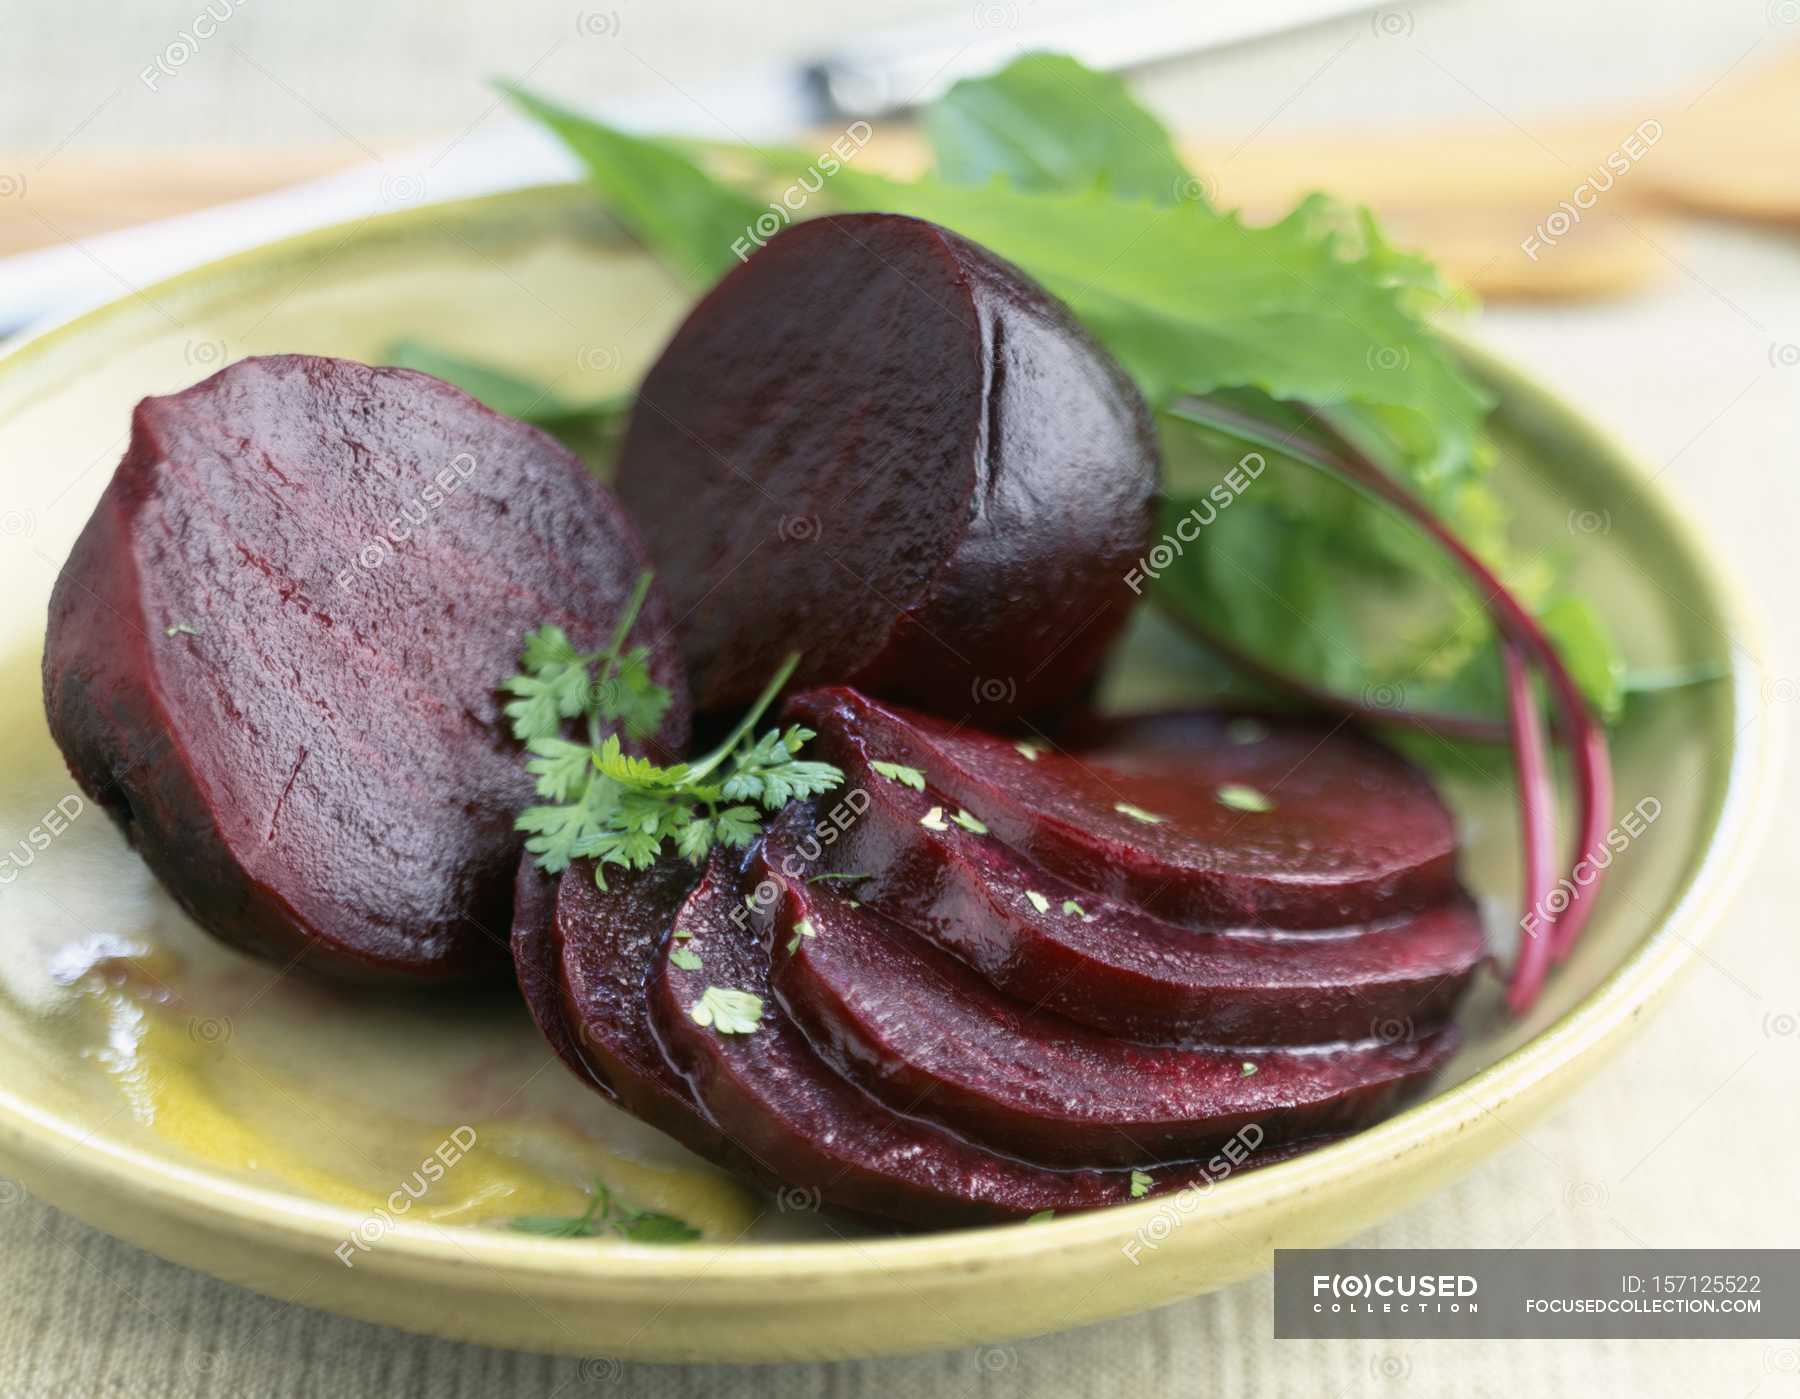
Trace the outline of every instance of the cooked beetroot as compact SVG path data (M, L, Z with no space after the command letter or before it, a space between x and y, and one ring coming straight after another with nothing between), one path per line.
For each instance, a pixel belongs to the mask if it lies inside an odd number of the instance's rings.
M502 970L519 842L512 821L533 791L492 687L514 668L524 632L554 622L583 650L602 647L646 560L630 523L576 457L543 433L491 412L448 384L417 373L302 355L241 361L189 390L138 405L129 449L62 571L52 598L43 672L50 727L82 788L120 822L151 868L202 927L246 949L320 972L356 977L473 978ZM686 740L679 657L658 644L651 671L677 695L655 749L668 756ZM667 635L667 614L653 592L638 623L645 638Z
M1139 906L1172 921L1210 926L1262 924L1289 929L1330 928L1369 922L1442 903L1456 894L1456 839L1450 814L1424 775L1389 750L1348 730L1305 720L1259 720L1249 732L1225 715L1208 712L1159 717L1114 727L1104 748L1074 755L957 726L838 687L799 694L789 704L789 715L818 730L820 753L834 761L909 766L1003 842L1076 886Z
M643 530L679 623L701 710L748 701L790 648L805 653L796 683L843 682L951 713L1039 708L1072 694L1092 673L1133 599L1121 580L1149 538L1158 457L1150 419L1134 386L1061 305L1015 268L947 230L912 218L867 214L814 219L784 232L719 283L690 314L643 382L621 455L617 488Z
M826 889L771 872L783 891L774 922L775 989L785 1009L823 1060L894 1108L948 1125L974 1141L1050 1166L1105 1166L1202 1156L1254 1121L1271 1140L1359 1128L1383 1112L1402 1088L1441 1065L1455 1044L1453 1028L1420 1037L1285 1050L1168 1049L1133 1045L1003 997L965 967L885 918Z
M1298 934L1263 928L1211 931L1182 927L1069 884L997 841L956 824L956 805L935 791L918 792L868 769L854 747L844 747L846 786L869 794L867 806L828 847L787 819L772 825L761 859L794 877L843 877L840 887L966 963L1007 996L1117 1036L1148 1043L1307 1044L1367 1037L1396 1025L1433 1023L1449 1016L1485 955L1480 918L1467 896L1362 927Z
M644 984L653 959L667 950L674 917L699 875L684 862L667 862L645 870L608 870L608 891L597 889L590 864L579 864L557 882L552 906L533 905L532 916L547 923L515 926L513 945L523 987L547 944L553 958L560 1003L545 1018L560 1018L579 1072L624 1108L701 1154L732 1167L745 1164L698 1107L653 1040Z
M821 1062L775 1004L769 983L769 954L750 919L732 917L741 907L737 869L716 855L675 919L702 965L683 971L666 956L653 956L648 991L659 1039L721 1131L763 1180L818 1194L822 1202L857 1214L917 1226L978 1224L1054 1210L1080 1210L1133 1199L1132 1172L1125 1170L1052 1170L981 1148L935 1125L889 1110ZM709 986L727 987L761 997L765 1013L754 1032L723 1034L695 1022L690 1011ZM1221 1173L1219 1161L1163 1165L1146 1161L1151 1195L1204 1184ZM1248 1159L1234 1152L1238 1170L1283 1157L1291 1147ZM1261 1137L1247 1133L1239 1142L1255 1148Z

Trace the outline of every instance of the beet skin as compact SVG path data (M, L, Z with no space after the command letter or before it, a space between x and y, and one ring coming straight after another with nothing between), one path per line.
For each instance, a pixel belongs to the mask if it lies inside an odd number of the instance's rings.
M1122 580L1150 534L1159 463L1150 417L1134 386L1061 305L1017 269L947 230L911 217L867 214L821 218L792 227L726 276L694 309L643 382L621 457L616 487L643 531L681 632L699 710L733 707L751 699L790 649L804 653L795 684L842 683L990 723L1067 698L1091 676L1135 599Z
M523 634L543 622L562 626L581 650L603 647L646 559L629 521L576 457L542 432L491 412L452 386L419 373L299 355L241 361L187 391L139 404L128 450L63 569L51 600L43 673L49 725L82 789L117 819L153 871L199 924L231 944L308 970L362 979L504 977L514 874L521 842L512 820L534 795L494 687L515 669ZM678 656L659 643L650 668L676 698L652 754L671 759L686 741L687 711ZM653 590L633 636L665 638L669 620Z

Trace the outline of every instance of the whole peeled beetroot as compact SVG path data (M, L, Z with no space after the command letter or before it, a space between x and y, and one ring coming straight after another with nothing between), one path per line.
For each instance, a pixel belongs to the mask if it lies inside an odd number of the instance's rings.
M643 531L679 629L699 710L729 708L751 699L790 649L804 653L795 684L842 683L958 716L980 709L989 723L1069 698L1093 673L1135 599L1123 580L1152 531L1159 458L1150 415L1129 379L1059 303L1017 269L948 230L911 217L865 214L822 218L791 227L723 279L688 316L642 384L621 456L616 488Z
M242 360L190 389L137 406L129 448L61 572L51 600L43 670L48 724L81 788L118 821L152 870L200 925L231 944L305 970L355 979L500 980L508 976L512 883L522 841L512 821L534 792L494 687L516 667L523 634L544 622L561 626L581 651L604 647L647 560L627 517L576 457L542 432L492 412L452 386L422 374L306 355ZM670 641L656 643L649 669L674 700L648 751L664 762L679 756L689 723L678 655ZM666 638L669 619L652 589L633 637Z

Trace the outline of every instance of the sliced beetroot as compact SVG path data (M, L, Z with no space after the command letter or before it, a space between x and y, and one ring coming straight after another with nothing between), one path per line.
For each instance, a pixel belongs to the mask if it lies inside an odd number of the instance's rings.
M1339 726L1294 719L1262 719L1252 731L1224 714L1205 712L1155 717L1112 727L1104 748L1070 755L1043 744L994 736L899 708L841 686L794 696L788 714L818 730L821 755L834 761L908 766L1008 845L1078 887L1137 905L1170 921L1210 926L1265 925L1291 929L1348 927L1439 904L1457 895L1455 831L1449 811L1423 774L1388 749Z
M532 1020L551 1048L571 1071L610 1097L615 1097L609 1085L595 1076L583 1059L563 1007L560 954L553 927L557 880L540 870L532 856L521 856L515 882L511 944L516 980Z
M1015 268L947 230L909 217L869 214L814 219L784 232L727 276L694 309L643 382L620 458L617 487L643 530L682 630L699 709L745 703L791 648L805 652L797 683L844 682L953 713L1039 708L1072 694L1088 679L1133 599L1121 581L1151 532L1158 465L1152 422L1132 383L1061 305Z
M977 1146L931 1123L890 1110L822 1063L775 1003L769 980L769 954L739 898L737 870L716 855L675 920L693 935L685 943L701 961L698 969L684 971L665 956L654 958L647 994L660 1041L720 1130L765 1180L781 1183L859 1215L922 1227L970 1225L1023 1217L1046 1210L1086 1210L1134 1199L1131 1170L1047 1170ZM750 993L763 1000L763 1015L753 1032L725 1034L694 1021L692 1009L713 986ZM1217 1158L1165 1165L1145 1161L1151 1196L1207 1185L1222 1172ZM1230 1153L1238 1170L1282 1158L1297 1149L1290 1144L1246 1157ZM1261 1134L1245 1133L1239 1143L1255 1148Z
M581 1073L626 1109L703 1156L733 1167L745 1164L696 1103L682 1078L672 1069L652 1035L644 987L653 962L666 954L677 913L699 874L687 863L670 861L645 870L608 870L608 890L598 889L590 864L576 864L558 880L545 939L553 950L560 992L560 1013ZM513 947L531 957L535 939L528 931L523 941L516 929Z
M1155 1049L1115 1039L1002 996L967 968L864 905L774 872L783 892L774 923L775 989L786 1011L823 1060L894 1108L943 1123L974 1141L1052 1166L1105 1166L1203 1155L1254 1122L1270 1140L1354 1130L1383 1113L1401 1090L1441 1065L1455 1045L1455 1030L1299 1050Z
M512 821L533 791L492 687L515 667L523 633L542 623L560 624L580 649L602 647L647 560L630 523L578 459L544 433L493 413L448 384L417 373L303 356L243 360L187 391L138 405L129 448L62 572L51 601L43 674L50 727L82 788L120 822L153 871L203 927L239 947L315 971L360 978L474 978L502 972L519 840ZM652 674L677 696L653 750L668 756L686 741L684 685L660 598L652 592L634 632L653 642Z
M921 793L869 769L853 749L842 749L847 788L867 792L868 803L828 845L811 830L804 807L772 824L761 856L765 863L791 877L829 882L968 964L1007 996L1116 1036L1149 1043L1307 1044L1369 1037L1395 1026L1434 1024L1450 1015L1486 954L1479 916L1463 894L1432 908L1353 928L1297 934L1265 929L1213 931L1183 927L1069 884L988 835L958 825L956 805L930 788Z

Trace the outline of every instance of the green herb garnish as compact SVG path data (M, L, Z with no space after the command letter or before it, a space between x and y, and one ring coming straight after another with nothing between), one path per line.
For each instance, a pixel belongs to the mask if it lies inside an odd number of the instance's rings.
M1035 762L1042 754L1044 750L1043 745L1028 741L1021 741L1014 744L1015 750L1028 761Z
M1114 803L1115 811L1132 819L1144 824L1161 824L1164 818L1135 805L1123 802Z
M692 1241L701 1238L701 1231L670 1215L651 1211L635 1211L618 1205L604 1185L597 1180L591 1183L589 1205L580 1216L521 1216L509 1221L508 1227L516 1231L557 1238L574 1238L610 1235L641 1243L675 1243Z
M1235 810L1253 813L1265 813L1274 809L1275 803L1266 795L1254 787L1242 784L1223 784L1217 790L1215 796L1220 804Z
M700 956L689 947L679 944L672 947L669 956L670 963L679 970L690 971L700 970L703 964Z
M698 1000L689 1009L689 1016L695 1023L724 1035L754 1033L759 1027L763 1004L759 996L733 988L723 988L709 985Z
M978 835L988 835L988 827L977 818L965 810L960 808L951 819L959 826L970 833Z
M1131 1174L1130 1181L1130 1194L1133 1199L1143 1198L1148 1192L1153 1184L1152 1177L1146 1172L1134 1169Z
M920 792L925 790L925 779L923 773L917 768L890 762L878 760L872 762L871 766L876 773L890 780Z
M1085 920L1087 916L1082 906L1075 899L1067 899L1061 906L1061 910L1064 914L1080 917Z
M1036 890L1026 890L1026 897L1036 911L1041 914L1046 913L1050 907L1050 900Z
M949 829L941 806L933 806L925 815L920 818L919 824L934 831L945 832Z
M814 733L798 725L753 737L752 730L792 673L799 657L790 656L725 740L701 759L663 767L624 752L620 735L639 741L657 731L671 698L650 676L648 649L625 644L650 587L651 574L641 575L606 647L591 653L578 652L562 629L547 625L527 635L518 673L501 685L513 697L504 707L513 731L532 755L526 764L545 803L525 808L514 824L530 835L525 846L545 871L558 874L576 859L592 859L601 889L607 863L642 869L652 865L668 842L685 858L698 863L717 843L742 849L756 836L765 813L838 786L843 774L834 766L796 756ZM571 721L585 731L580 741L563 736Z

